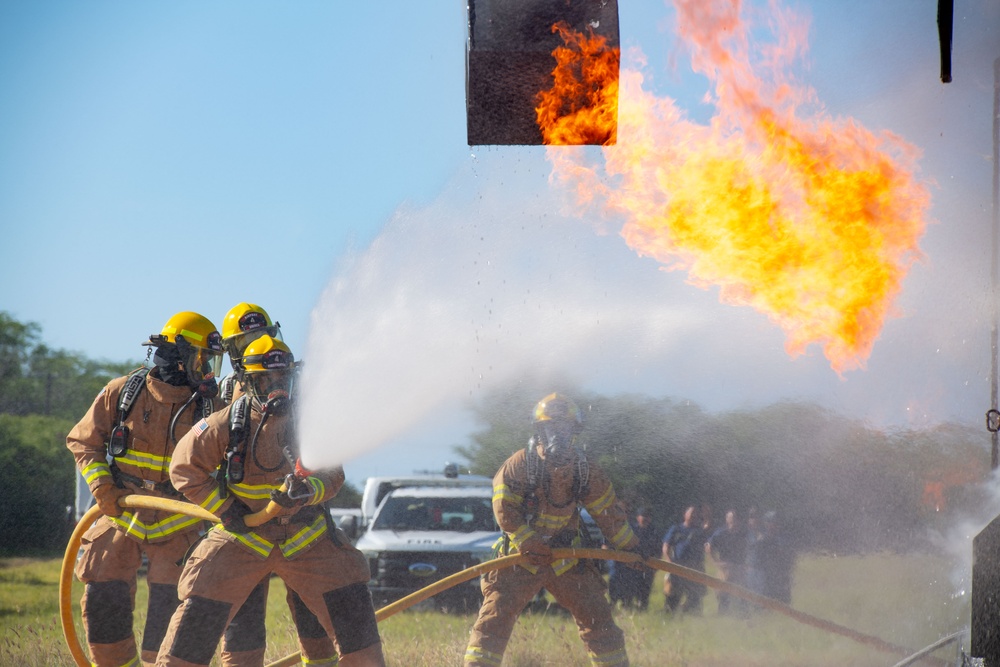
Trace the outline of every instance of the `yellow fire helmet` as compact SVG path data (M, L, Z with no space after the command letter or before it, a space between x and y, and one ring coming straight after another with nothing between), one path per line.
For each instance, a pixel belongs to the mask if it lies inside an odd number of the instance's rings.
M158 347L168 345L175 345L180 359L189 374L196 380L214 377L219 374L223 352L221 336L213 323L205 317L195 312L185 311L176 314L169 318L159 334L151 334L148 341L142 344Z
M533 412L533 423L537 424L552 421L563 421L573 424L576 430L582 429L582 419L580 411L574 401L558 393L551 393L540 400L536 405Z
M284 342L269 335L265 334L250 343L244 351L242 359L243 374L241 380L245 392L261 406L276 396L291 397L295 373L295 363L293 354Z
M223 322L222 335L222 343L235 368L246 347L254 340L266 334L279 340L281 339L280 324L273 323L267 312L259 305L246 302L241 302L229 310L226 314Z

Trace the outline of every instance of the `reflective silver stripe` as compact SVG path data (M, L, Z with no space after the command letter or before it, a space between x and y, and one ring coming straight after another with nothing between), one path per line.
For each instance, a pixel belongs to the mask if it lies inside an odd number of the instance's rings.
M237 541L253 552L265 559L266 559L275 545L271 542L262 538L254 532L243 534L227 531L220 525L215 526L214 530L222 530L233 536Z
M141 469L159 472L169 472L170 457L164 457L142 452L139 452L129 449L125 455L115 458L119 465L130 465Z
M509 487L504 484L495 486L492 498L493 502L500 500L510 502L516 504L521 504L523 501L523 497L513 492Z
M593 515L601 513L605 511L614 504L616 498L613 486L609 485L604 494L594 501L586 505L589 512Z
M111 477L110 467L106 461L97 461L85 467L81 472L86 482L89 484L95 480L105 476Z
M196 525L203 520L183 514L172 514L157 522L148 524L139 520L133 512L125 511L118 517L108 517L111 521L121 528L128 534L136 539L148 541L165 538Z
M280 488L280 485L267 484L253 485L242 483L229 484L230 490L236 495L243 498L254 500L265 500L270 499L270 495L272 490Z
M299 531L291 538L281 543L280 547L283 555L287 558L289 558L309 547L319 538L327 532L327 525L325 516L319 515L311 525L305 527Z

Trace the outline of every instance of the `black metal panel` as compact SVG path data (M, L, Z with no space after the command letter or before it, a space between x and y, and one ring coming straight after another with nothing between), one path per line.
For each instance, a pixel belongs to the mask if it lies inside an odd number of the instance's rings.
M971 646L970 653L972 657L983 658L985 667L1000 667L1000 516L998 516L973 539L973 547L972 588L971 593Z
M551 52L563 43L559 35L552 32L552 26L562 20L575 31L587 34L588 28L606 38L611 47L620 45L617 0L468 0L469 31L467 57L467 124L469 145L541 145L542 136L536 122L535 95L551 87L554 62Z

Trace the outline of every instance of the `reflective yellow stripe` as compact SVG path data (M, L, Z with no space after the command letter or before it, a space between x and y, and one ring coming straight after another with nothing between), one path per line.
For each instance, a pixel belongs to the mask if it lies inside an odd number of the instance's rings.
M469 646L465 654L464 659L464 663L478 663L500 667L503 655L487 651L481 647Z
M594 501L586 506L591 515L596 515L605 511L615 503L616 498L613 486L609 485L604 494Z
M106 476L110 478L111 474L110 467L106 461L97 461L85 467L81 472L86 482L89 484L95 480Z
M205 509L213 513L217 513L225 501L221 496L217 484L210 493L199 505Z
M313 497L309 500L308 505L314 505L322 502L325 492L325 486L323 482L320 478L309 476L307 480L313 488Z
M252 500L259 500L270 499L270 495L272 490L280 488L280 485L263 484L259 485L253 485L241 483L230 484L229 487L235 495Z
M556 576L560 576L570 570L578 563L578 559L563 559L563 560L552 562L552 568Z
M633 541L635 538L634 534L629 524L625 523L622 527L611 539L612 544L617 548L621 548Z
M515 493L503 483L494 487L492 501L495 502L499 500L516 504L521 504L523 501L523 496Z
M261 537L253 532L243 534L227 531L219 524L214 527L215 530L222 530L229 533L240 543L253 552L266 559L275 545L271 542Z
M540 514L534 521L535 528L554 533L565 527L569 522L573 515L571 514L556 515L548 514Z
M141 661L138 655L118 667L141 667ZM97 667L96 663L91 663L92 667Z
M327 532L327 524L324 516L320 515L316 519L311 525L305 527L280 545L281 550L284 557L289 558L309 547L319 538Z
M170 457L163 457L147 453L128 450L124 456L118 457L116 459L120 465L130 465L141 469L159 472L169 472Z
M593 667L617 667L627 665L628 661L626 649L623 646L621 649L603 654L598 654L590 653L589 657Z
M120 517L108 517L111 521L123 529L127 534L140 540L150 540L163 539L200 523L201 519L183 514L172 514L161 520L151 524L140 521L134 513L129 511L124 511Z
M521 526L514 532L510 534L510 540L516 547L520 548L520 545L527 539L537 534L531 527L526 524Z
M310 660L304 656L301 656L302 664L308 667L334 667L339 665L339 657L335 655L329 658L323 659Z

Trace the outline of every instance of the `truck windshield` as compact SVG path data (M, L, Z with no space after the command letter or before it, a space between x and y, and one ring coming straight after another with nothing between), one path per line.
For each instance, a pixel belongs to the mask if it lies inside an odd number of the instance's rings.
M372 529L377 530L412 531L445 531L456 532L493 531L499 530L495 522L490 498L467 498L459 497L447 498L391 497L386 500L374 521Z

